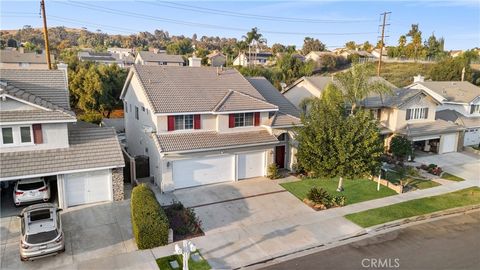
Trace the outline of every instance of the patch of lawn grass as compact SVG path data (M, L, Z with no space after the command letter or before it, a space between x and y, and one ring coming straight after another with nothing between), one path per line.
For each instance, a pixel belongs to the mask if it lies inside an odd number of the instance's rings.
M443 179L454 181L458 181L457 182L461 181L465 181L466 180L462 178L448 173L446 172L444 172L441 177Z
M408 183L405 185L419 189L426 189L434 187L441 185L440 184L434 181L430 180L411 179L410 179L407 179Z
M182 266L183 260L181 255L170 255L172 256L163 257L156 260L157 264L161 270L170 270L183 269ZM211 268L207 261L204 259L199 262L195 262L190 257L189 262L189 269L194 270L206 270L211 269ZM169 262L176 260L179 265L179 268L175 268L175 269L171 267ZM202 255L199 252L200 256Z
M470 205L480 204L480 187L472 187L469 188L446 194L413 200L392 205L368 210L361 212L351 214L344 216L349 220L365 228L384 223L400 219L422 215L439 211L451 208L460 207Z
M344 180L344 192L338 192L336 191L338 184L338 178L331 179L314 178L310 179L305 179L300 181L284 183L280 185L301 200L303 200L312 187L322 188L326 190L329 194L337 196L342 195L346 197L346 205L393 195L397 194L396 192L384 186L380 186L380 190L377 192L377 183L367 179L357 179L353 180L347 179Z

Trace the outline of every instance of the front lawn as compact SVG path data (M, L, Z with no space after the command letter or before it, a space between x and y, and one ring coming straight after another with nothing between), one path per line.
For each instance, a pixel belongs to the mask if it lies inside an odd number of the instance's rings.
M314 178L310 179L304 179L304 180L286 183L280 185L301 200L305 199L308 193L312 187L322 188L332 195L338 196L342 195L346 197L346 201L345 205L352 204L364 201L380 198L397 194L396 192L384 186L380 186L380 190L377 192L377 183L371 180L365 179L357 179L353 180L347 179L344 180L344 192L338 192L336 191L338 184L338 178L331 179Z
M444 172L441 177L443 179L454 181L460 182L458 181L462 181L466 180L462 178L448 173L446 172Z
M182 269L183 259L181 255L170 255L172 256L163 257L156 260L157 264L161 270L177 270ZM206 270L211 269L211 268L207 261L203 258L199 252L197 252L202 259L201 261L195 262L190 256L189 263L189 269L194 270ZM177 261L179 268L172 268L170 264L171 261Z
M361 212L351 214L344 216L349 220L365 228L384 223L400 219L431 213L447 209L452 208L470 205L480 204L480 187L472 187L469 188L446 194L413 200L392 205L368 210Z
M387 180L393 184L398 185L403 184L405 189L404 188L404 192L408 190L425 189L435 187L441 185L438 183L427 179L423 180L419 178L403 177L398 173L394 171L388 170L390 171L387 171L385 176L386 180Z

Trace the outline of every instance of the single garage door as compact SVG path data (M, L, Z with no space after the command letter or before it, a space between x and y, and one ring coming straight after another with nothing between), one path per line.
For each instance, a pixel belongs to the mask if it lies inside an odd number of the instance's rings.
M238 179L243 179L255 177L264 176L264 166L265 168L264 161L265 154L264 150L259 152L254 152L248 153L238 154Z
M454 133L452 134L448 134L442 135L441 142L441 153L445 153L454 152L456 148L456 134Z
M465 131L464 142L464 146L479 145L480 143L480 128L477 128L473 129L468 129Z
M216 183L234 180L234 155L223 155L221 156L217 156L193 159L173 161L173 180L176 189Z
M71 206L92 203L111 200L111 194L112 190L110 178L110 170L102 170L78 173L70 174L65 174L65 197L67 206Z

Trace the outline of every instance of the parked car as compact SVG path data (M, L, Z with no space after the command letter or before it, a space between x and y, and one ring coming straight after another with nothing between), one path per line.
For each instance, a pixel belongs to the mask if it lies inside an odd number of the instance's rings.
M22 210L21 214L19 216L21 221L20 259L23 261L36 259L39 258L58 254L65 251L65 245L60 212L61 210L56 205L49 203L42 203L29 206Z
M50 188L49 183L42 178L33 178L31 179L25 179L17 181L15 185L13 193L14 203L18 206L22 204L36 202L41 201L46 202L50 200Z

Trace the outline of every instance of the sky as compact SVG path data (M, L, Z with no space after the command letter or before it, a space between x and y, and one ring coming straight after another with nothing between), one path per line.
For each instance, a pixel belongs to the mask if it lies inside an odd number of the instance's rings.
M445 0L427 1L343 1L330 0L292 1L180 1L170 0L170 2L149 0L98 1L86 0L76 2L62 0L58 1L46 0L48 26L63 26L77 28L85 27L92 31L100 30L112 34L127 34L158 29L166 30L172 35L182 35L191 37L195 32L199 38L204 35L241 38L251 27L258 27L259 31L267 39L268 45L279 43L301 47L305 36L317 38L327 45L329 49L341 47L350 39L360 44L368 40L371 44L376 44L380 35L381 13L392 12L387 16L386 37L386 45L397 45L399 36L408 32L411 24L418 23L424 40L433 33L438 37L445 37L445 50L467 49L480 46L480 0L465 0L449 1ZM39 15L40 1L22 0L11 1L0 0L0 30L20 29L25 25L41 27L42 21Z

